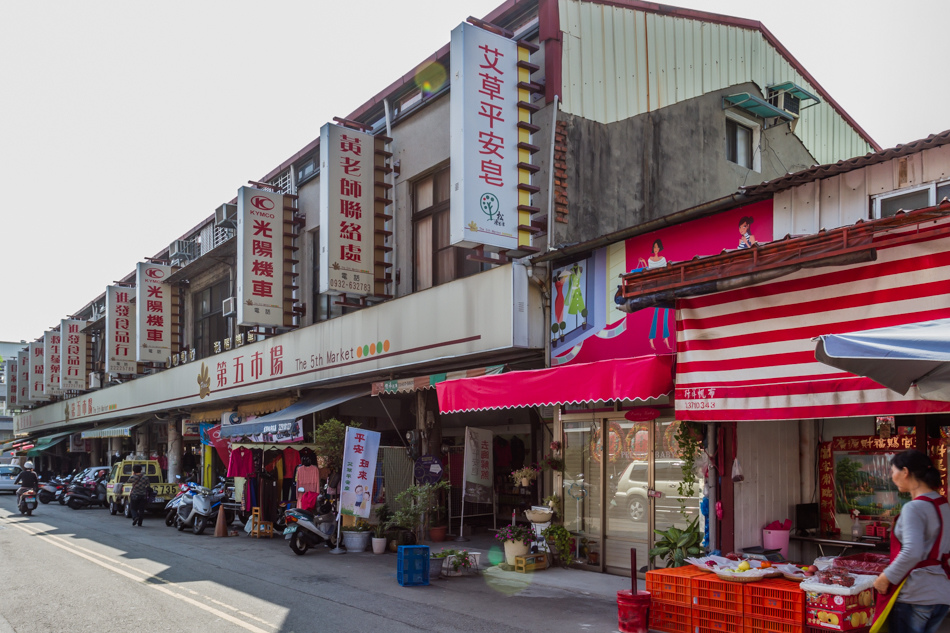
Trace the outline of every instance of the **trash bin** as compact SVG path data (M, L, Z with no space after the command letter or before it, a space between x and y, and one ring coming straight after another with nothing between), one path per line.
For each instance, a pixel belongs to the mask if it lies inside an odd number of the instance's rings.
M631 590L617 591L618 617L619 630L624 633L648 633L650 598L650 592L639 591L635 596Z
M779 549L782 556L787 559L788 553L790 530L773 530L763 529L763 549L767 550L772 549Z

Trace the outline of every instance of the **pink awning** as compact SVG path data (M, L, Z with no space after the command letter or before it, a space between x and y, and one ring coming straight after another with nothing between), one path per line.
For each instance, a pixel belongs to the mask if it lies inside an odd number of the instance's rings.
M645 400L670 394L673 389L673 355L664 355L608 360L539 370L525 371L447 381L436 385L440 412L447 413L618 400Z

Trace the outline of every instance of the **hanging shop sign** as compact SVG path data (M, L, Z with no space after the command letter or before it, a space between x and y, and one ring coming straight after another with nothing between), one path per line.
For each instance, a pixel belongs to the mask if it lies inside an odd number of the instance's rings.
M70 435L68 451L69 453L91 452L91 446L92 440L87 439L83 439L81 433L75 433Z
M163 282L172 272L171 266L139 262L136 268L136 333L135 359L140 362L157 362L164 363L171 353L172 313L172 288Z
M464 480L464 501L479 503L492 503L493 464L492 449L493 435L492 431L470 427L466 427L465 432L463 476Z
M16 408L18 405L18 365L17 360L18 356L15 354L5 360L4 367L4 381L7 391L7 401L11 408Z
M32 402L30 396L30 390L29 347L18 352L17 355L18 381L18 404L22 407L29 406Z
M246 326L284 327L284 289L285 273L289 271L284 254L285 224L291 222L293 211L284 202L283 194L242 186L238 191L236 312L238 325Z
M29 399L35 402L48 400L49 398L45 390L45 382L44 378L45 370L45 359L44 346L43 342L31 342L29 346Z
M135 290L127 287L107 286L106 293L106 322L105 326L106 336L106 372L118 374L136 374L136 357L134 347L136 337L135 306L131 303Z
M60 323L61 343L60 384L63 391L85 390L86 386L86 336L82 331L86 326L86 321L82 320L64 319Z
M48 396L61 396L63 393L60 376L62 356L61 335L59 331L48 331L44 333L44 367L43 376L45 391Z
M200 437L200 428L199 430L200 423L187 418L182 420L182 438L196 438Z
M424 484L435 484L442 478L444 470L441 461L437 456L429 455L424 455L415 460L414 467L414 478L417 483Z
M320 253L319 284L320 292L363 296L374 295L375 155L375 140L373 135L327 123L321 128L320 151Z
M372 508L372 498L380 436L378 432L351 427L347 427L346 432L343 459L343 470L341 484L340 514L351 515L368 519Z

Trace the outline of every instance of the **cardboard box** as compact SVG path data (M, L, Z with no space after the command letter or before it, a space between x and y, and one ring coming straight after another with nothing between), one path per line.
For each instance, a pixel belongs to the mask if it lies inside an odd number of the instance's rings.
M806 606L837 611L846 611L868 607L873 607L875 602L873 589L867 589L856 595L850 596L843 596L839 595L822 593L806 592Z
M835 631L848 631L854 629L861 629L869 625L873 618L874 607L860 607L855 609L841 610L807 606L806 611L807 626Z

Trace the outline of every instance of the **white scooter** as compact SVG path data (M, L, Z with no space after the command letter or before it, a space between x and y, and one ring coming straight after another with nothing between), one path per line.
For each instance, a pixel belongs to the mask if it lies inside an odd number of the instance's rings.
M212 489L192 484L189 491L184 495L179 503L177 525L179 531L183 531L187 527L191 527L194 534L199 535L203 533L207 526L215 524L220 504L226 500L225 480L222 478L219 483ZM226 511L226 521L233 518L233 511Z

